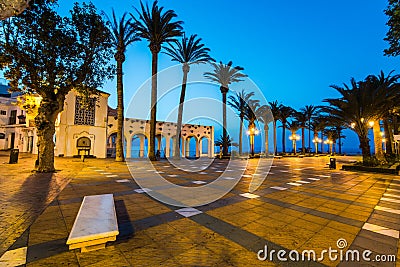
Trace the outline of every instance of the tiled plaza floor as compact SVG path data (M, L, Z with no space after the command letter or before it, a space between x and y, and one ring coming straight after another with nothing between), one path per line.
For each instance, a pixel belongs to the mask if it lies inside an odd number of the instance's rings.
M274 160L270 172L267 159L245 161L237 160L232 162L243 171L240 180L234 188L222 198L209 204L192 208L177 207L164 204L148 196L145 189L140 188L130 174L127 164L98 159L90 159L83 162L68 161L72 172L62 175L62 186L48 186L54 193L46 195L42 201L27 203L26 209L48 206L31 213L32 221L21 233L21 228L16 241L0 259L0 266L118 266L366 266L396 266L396 262L378 262L376 256L383 258L389 255L399 256L400 204L400 176L349 172L327 169L328 157L314 158L286 158ZM113 193L120 233L116 242L110 242L105 249L84 253L75 250L69 251L66 242L84 195ZM210 166L192 171L184 171L165 161L155 162L155 170L172 183L191 187L202 186L215 180L226 170L228 161L215 160ZM366 250L372 251L369 262L341 261L333 256L345 255L348 250L357 250L361 253ZM28 194L29 190L24 188L28 182L21 185L14 194L2 190L2 194L7 196L8 202L1 202L2 211L14 210L15 206L7 206L19 194ZM148 170L144 161L135 161L127 163L143 179L153 176L154 172ZM269 174L258 190L249 193L249 185L258 171ZM302 252L313 249L316 253L316 261L296 261L289 258L296 258L296 254L295 250L302 256ZM1 232L13 231L11 227L15 224L13 211L6 217L2 217ZM272 258L262 261L256 256L266 247ZM330 248L336 251L330 260L328 253L322 253ZM2 177L2 187L6 187L9 181ZM289 260L281 261L277 255L281 249L280 256ZM186 167L192 168L190 161ZM57 187L63 190L58 194Z

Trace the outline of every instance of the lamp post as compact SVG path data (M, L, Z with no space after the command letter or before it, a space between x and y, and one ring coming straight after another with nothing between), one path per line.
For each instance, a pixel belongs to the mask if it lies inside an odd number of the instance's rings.
M296 134L293 133L290 137L289 135L289 138L292 142L293 149L294 151L294 155L296 155L296 143L299 139L300 141L300 136Z
M332 151L333 141L329 139L328 139L324 141L324 144L328 144L329 146L329 151L332 156Z
M248 136L249 134L250 144L250 153L253 158L254 156L254 137L259 134L259 130L256 128L254 124L250 124L247 133Z
M322 142L322 140L320 138L316 137L311 141L315 144L315 153L318 154L318 144Z

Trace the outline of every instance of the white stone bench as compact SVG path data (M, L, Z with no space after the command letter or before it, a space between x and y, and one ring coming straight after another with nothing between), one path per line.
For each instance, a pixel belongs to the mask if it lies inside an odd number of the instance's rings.
M86 252L104 248L107 241L115 241L116 237L119 233L114 203L113 194L104 194L100 195L85 196L69 236L66 244L69 245L69 250L80 248L82 252Z

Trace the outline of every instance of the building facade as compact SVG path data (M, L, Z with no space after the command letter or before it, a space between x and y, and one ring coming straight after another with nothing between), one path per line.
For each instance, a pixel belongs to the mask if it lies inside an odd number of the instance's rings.
M107 106L109 94L101 91L90 97L89 102L84 105L82 99L73 89L66 97L63 111L57 116L54 140L55 144L55 155L69 157L84 155L90 157L102 158L115 156L115 146L117 127L116 111ZM34 122L41 99L38 95L18 95L4 94L0 93L0 150L5 150L15 148L22 152L27 152L37 154L37 137ZM182 155L188 157L199 157L203 156L212 157L214 153L214 128L210 126L187 124L183 126L180 140L182 149ZM131 118L126 118L124 122L124 132L125 154L127 158L138 158L146 156L148 149L148 142L150 127L149 121ZM157 154L163 157L171 157L174 152L174 145L177 141L176 134L176 123L168 122L157 122L156 145Z

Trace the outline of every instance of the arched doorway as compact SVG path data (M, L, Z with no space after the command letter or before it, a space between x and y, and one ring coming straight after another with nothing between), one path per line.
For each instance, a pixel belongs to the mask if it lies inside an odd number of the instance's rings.
M133 135L131 141L131 157L134 158L142 158L148 155L148 140L146 136L143 134L139 133Z
M90 154L91 144L91 140L87 137L80 137L77 141L76 148L77 146L78 155L82 155L89 156Z
M206 158L206 156L210 157L211 152L210 151L210 142L209 138L205 137L201 137L203 138L200 138L200 157L205 156Z
M117 133L112 133L107 139L107 157L110 158L114 158L115 156L116 149L116 145Z

